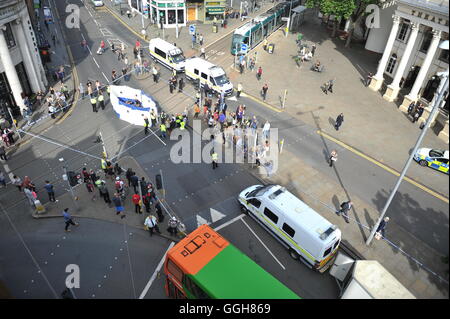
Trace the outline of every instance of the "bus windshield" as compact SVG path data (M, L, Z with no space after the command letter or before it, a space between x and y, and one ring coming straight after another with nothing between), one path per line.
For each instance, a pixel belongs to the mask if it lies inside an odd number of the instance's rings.
M223 85L228 83L229 81L225 74L213 78L215 83L219 86L223 86Z
M181 53L179 54L173 55L171 56L174 63L178 63L184 61L185 59L184 55Z

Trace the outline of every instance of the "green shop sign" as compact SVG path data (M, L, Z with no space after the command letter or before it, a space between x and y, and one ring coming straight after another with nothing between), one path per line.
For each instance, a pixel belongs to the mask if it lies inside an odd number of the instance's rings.
M156 6L160 8L166 8L180 7L184 7L184 3L161 3L154 1L152 1L152 5Z
M211 14L223 14L224 12L224 7L206 7L207 12Z

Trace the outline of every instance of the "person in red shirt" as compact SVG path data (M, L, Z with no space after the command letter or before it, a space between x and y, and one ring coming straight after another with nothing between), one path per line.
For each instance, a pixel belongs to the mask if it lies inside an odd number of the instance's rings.
M132 202L134 203L135 207L135 213L143 214L142 213L140 204L140 200L141 200L140 196L136 191L135 193L132 197Z
M136 40L135 46L139 51L141 44L139 40Z

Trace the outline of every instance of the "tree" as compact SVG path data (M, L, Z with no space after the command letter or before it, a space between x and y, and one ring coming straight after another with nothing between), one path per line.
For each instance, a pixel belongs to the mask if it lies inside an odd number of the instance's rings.
M338 23L341 19L349 19L355 10L356 6L355 2L360 0L307 0L305 5L309 8L319 8L321 13L328 16L332 15L335 17L333 27L332 37L335 37L336 35Z
M340 19L349 19L350 21L349 30L347 40L345 46L347 47L350 45L352 36L356 25L360 22L361 18L366 15L366 9L368 5L373 4L379 4L383 0L307 0L305 5L309 8L318 8L323 14L328 15L334 15L335 17L333 28L332 38L336 36L337 24Z

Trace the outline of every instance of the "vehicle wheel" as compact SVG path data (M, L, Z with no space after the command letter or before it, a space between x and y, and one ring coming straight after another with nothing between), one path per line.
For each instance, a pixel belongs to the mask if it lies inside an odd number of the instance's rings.
M295 260L298 260L299 258L299 256L297 252L296 252L291 248L290 247L289 252L290 256Z
M424 160L420 160L419 163L421 166L428 166L428 162Z
M240 205L241 211L242 213L248 215L248 209L244 206L242 204Z

